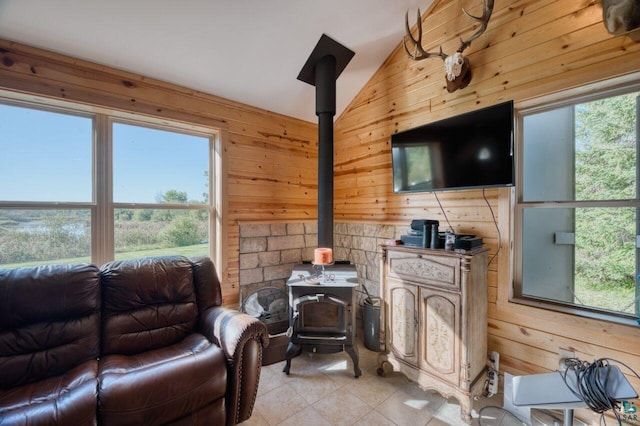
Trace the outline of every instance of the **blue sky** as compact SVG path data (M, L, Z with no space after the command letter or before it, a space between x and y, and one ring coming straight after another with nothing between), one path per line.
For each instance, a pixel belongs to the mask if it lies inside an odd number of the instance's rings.
M114 202L155 202L157 195L172 189L187 192L188 199L203 201L202 193L207 192L205 171L208 171L209 142L206 138L147 128L116 123L113 130L114 149Z
M92 145L93 123L91 118L5 105L0 105L0 201L39 201L90 202L92 198ZM208 168L209 142L207 138L118 123L113 125L114 202L154 203L158 195L172 189L187 192L189 200L203 200L202 193L207 191L205 172Z

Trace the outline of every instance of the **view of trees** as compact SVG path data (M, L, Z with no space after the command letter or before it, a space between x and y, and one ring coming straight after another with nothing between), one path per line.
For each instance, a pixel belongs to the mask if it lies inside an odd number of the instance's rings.
M596 101L576 107L576 149L575 200L619 200L636 198L636 93ZM598 208L577 208L575 216L576 245L575 250L575 283L578 302L609 309L635 313L636 259L636 208Z

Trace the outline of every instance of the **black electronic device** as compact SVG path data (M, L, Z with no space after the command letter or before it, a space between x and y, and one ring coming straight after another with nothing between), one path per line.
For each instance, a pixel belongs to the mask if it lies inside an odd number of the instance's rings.
M398 193L508 186L514 186L514 167L513 144L514 115L513 102L509 101L394 134L391 136L393 181L393 192Z
M401 235L401 242L405 245L420 247L430 247L431 235L434 224L436 227L440 224L438 220L421 219L412 220L411 227L407 235Z
M412 220L411 225L411 229L417 231L422 232L424 228L426 224L430 229L433 224L440 226L439 225L439 221L437 220L422 219L418 219L416 220Z
M423 247L423 236L421 235L401 235L401 240L403 245L418 247Z
M455 246L454 246L456 250L471 250L482 247L483 243L482 237L477 237L474 235L457 235L455 241Z

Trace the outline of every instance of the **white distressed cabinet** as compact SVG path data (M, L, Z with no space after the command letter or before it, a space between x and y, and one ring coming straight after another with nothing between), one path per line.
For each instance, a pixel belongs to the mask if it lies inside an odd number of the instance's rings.
M424 389L434 389L447 398L453 396L460 402L462 420L470 424L473 396L481 393L486 378L487 342L487 249L479 249L471 252L461 253L404 246L382 246L381 275L380 279L384 308L381 313L381 353L378 372L382 374L391 366L393 370L401 372Z

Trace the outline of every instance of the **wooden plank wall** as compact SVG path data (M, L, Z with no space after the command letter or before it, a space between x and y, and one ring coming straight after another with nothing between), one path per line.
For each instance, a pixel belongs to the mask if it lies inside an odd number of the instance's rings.
M392 195L389 138L391 133L510 99L519 104L544 95L640 70L640 45L627 37L611 37L603 28L600 4L589 0L496 0L494 14L486 32L467 49L474 75L470 87L452 94L445 92L442 60L409 61L400 44L336 122L335 175L335 222L406 224L413 218L443 218L434 195ZM243 221L313 220L316 216L317 135L315 125L144 77L6 41L0 40L0 88L185 122L221 128L227 170L224 230L227 259L223 267L225 304L236 304L238 299L238 222ZM562 314L509 303L511 256L511 190L495 189L485 191L492 213L479 190L440 193L440 200L455 230L481 234L494 255L499 244L494 217L501 231L501 249L489 271L489 349L501 352L501 368L516 374L556 369L558 347L573 349L583 359L609 356L624 361L640 372L640 334L638 328ZM478 14L479 0L436 0L435 5L423 15L424 45L431 51L441 45L446 53L457 50L460 35L470 34L475 27L459 10L463 6ZM636 389L640 389L640 380L631 379ZM402 15L395 20L402 26Z
M371 221L381 223L407 223L414 218L431 218L443 221L443 215L433 194L393 195L392 190L390 135L395 132L508 100L515 100L516 106L541 96L637 71L640 67L640 45L626 36L611 37L604 28L600 3L588 0L496 0L494 12L486 32L465 51L472 64L473 78L468 88L449 94L445 89L443 63L438 57L418 62L408 59L401 43L339 118L336 124L336 166L335 197L337 221ZM455 231L479 233L494 256L498 246L498 234L493 219L498 221L502 242L498 259L491 263L489 275L489 349L501 352L501 368L515 374L557 370L559 347L572 349L580 359L590 360L606 356L621 360L640 372L640 329L510 303L512 189L493 189L485 191L494 216L479 190L444 192L437 194ZM469 36L475 29L470 19L462 14L461 6L478 15L481 2L473 0L436 0L431 9L423 15L423 45L427 50L436 51L440 45L446 53L453 53L459 46L459 36ZM636 389L640 389L640 380L629 377ZM399 16L396 21L401 25L403 17Z
M317 128L315 124L291 118L174 85L4 40L0 40L0 89L26 94L67 101L159 118L221 129L224 163L227 175L222 183L227 195L224 200L223 236L224 264L220 272L223 279L223 294L225 306L238 304L239 246L238 221L301 219L314 219L317 215Z

